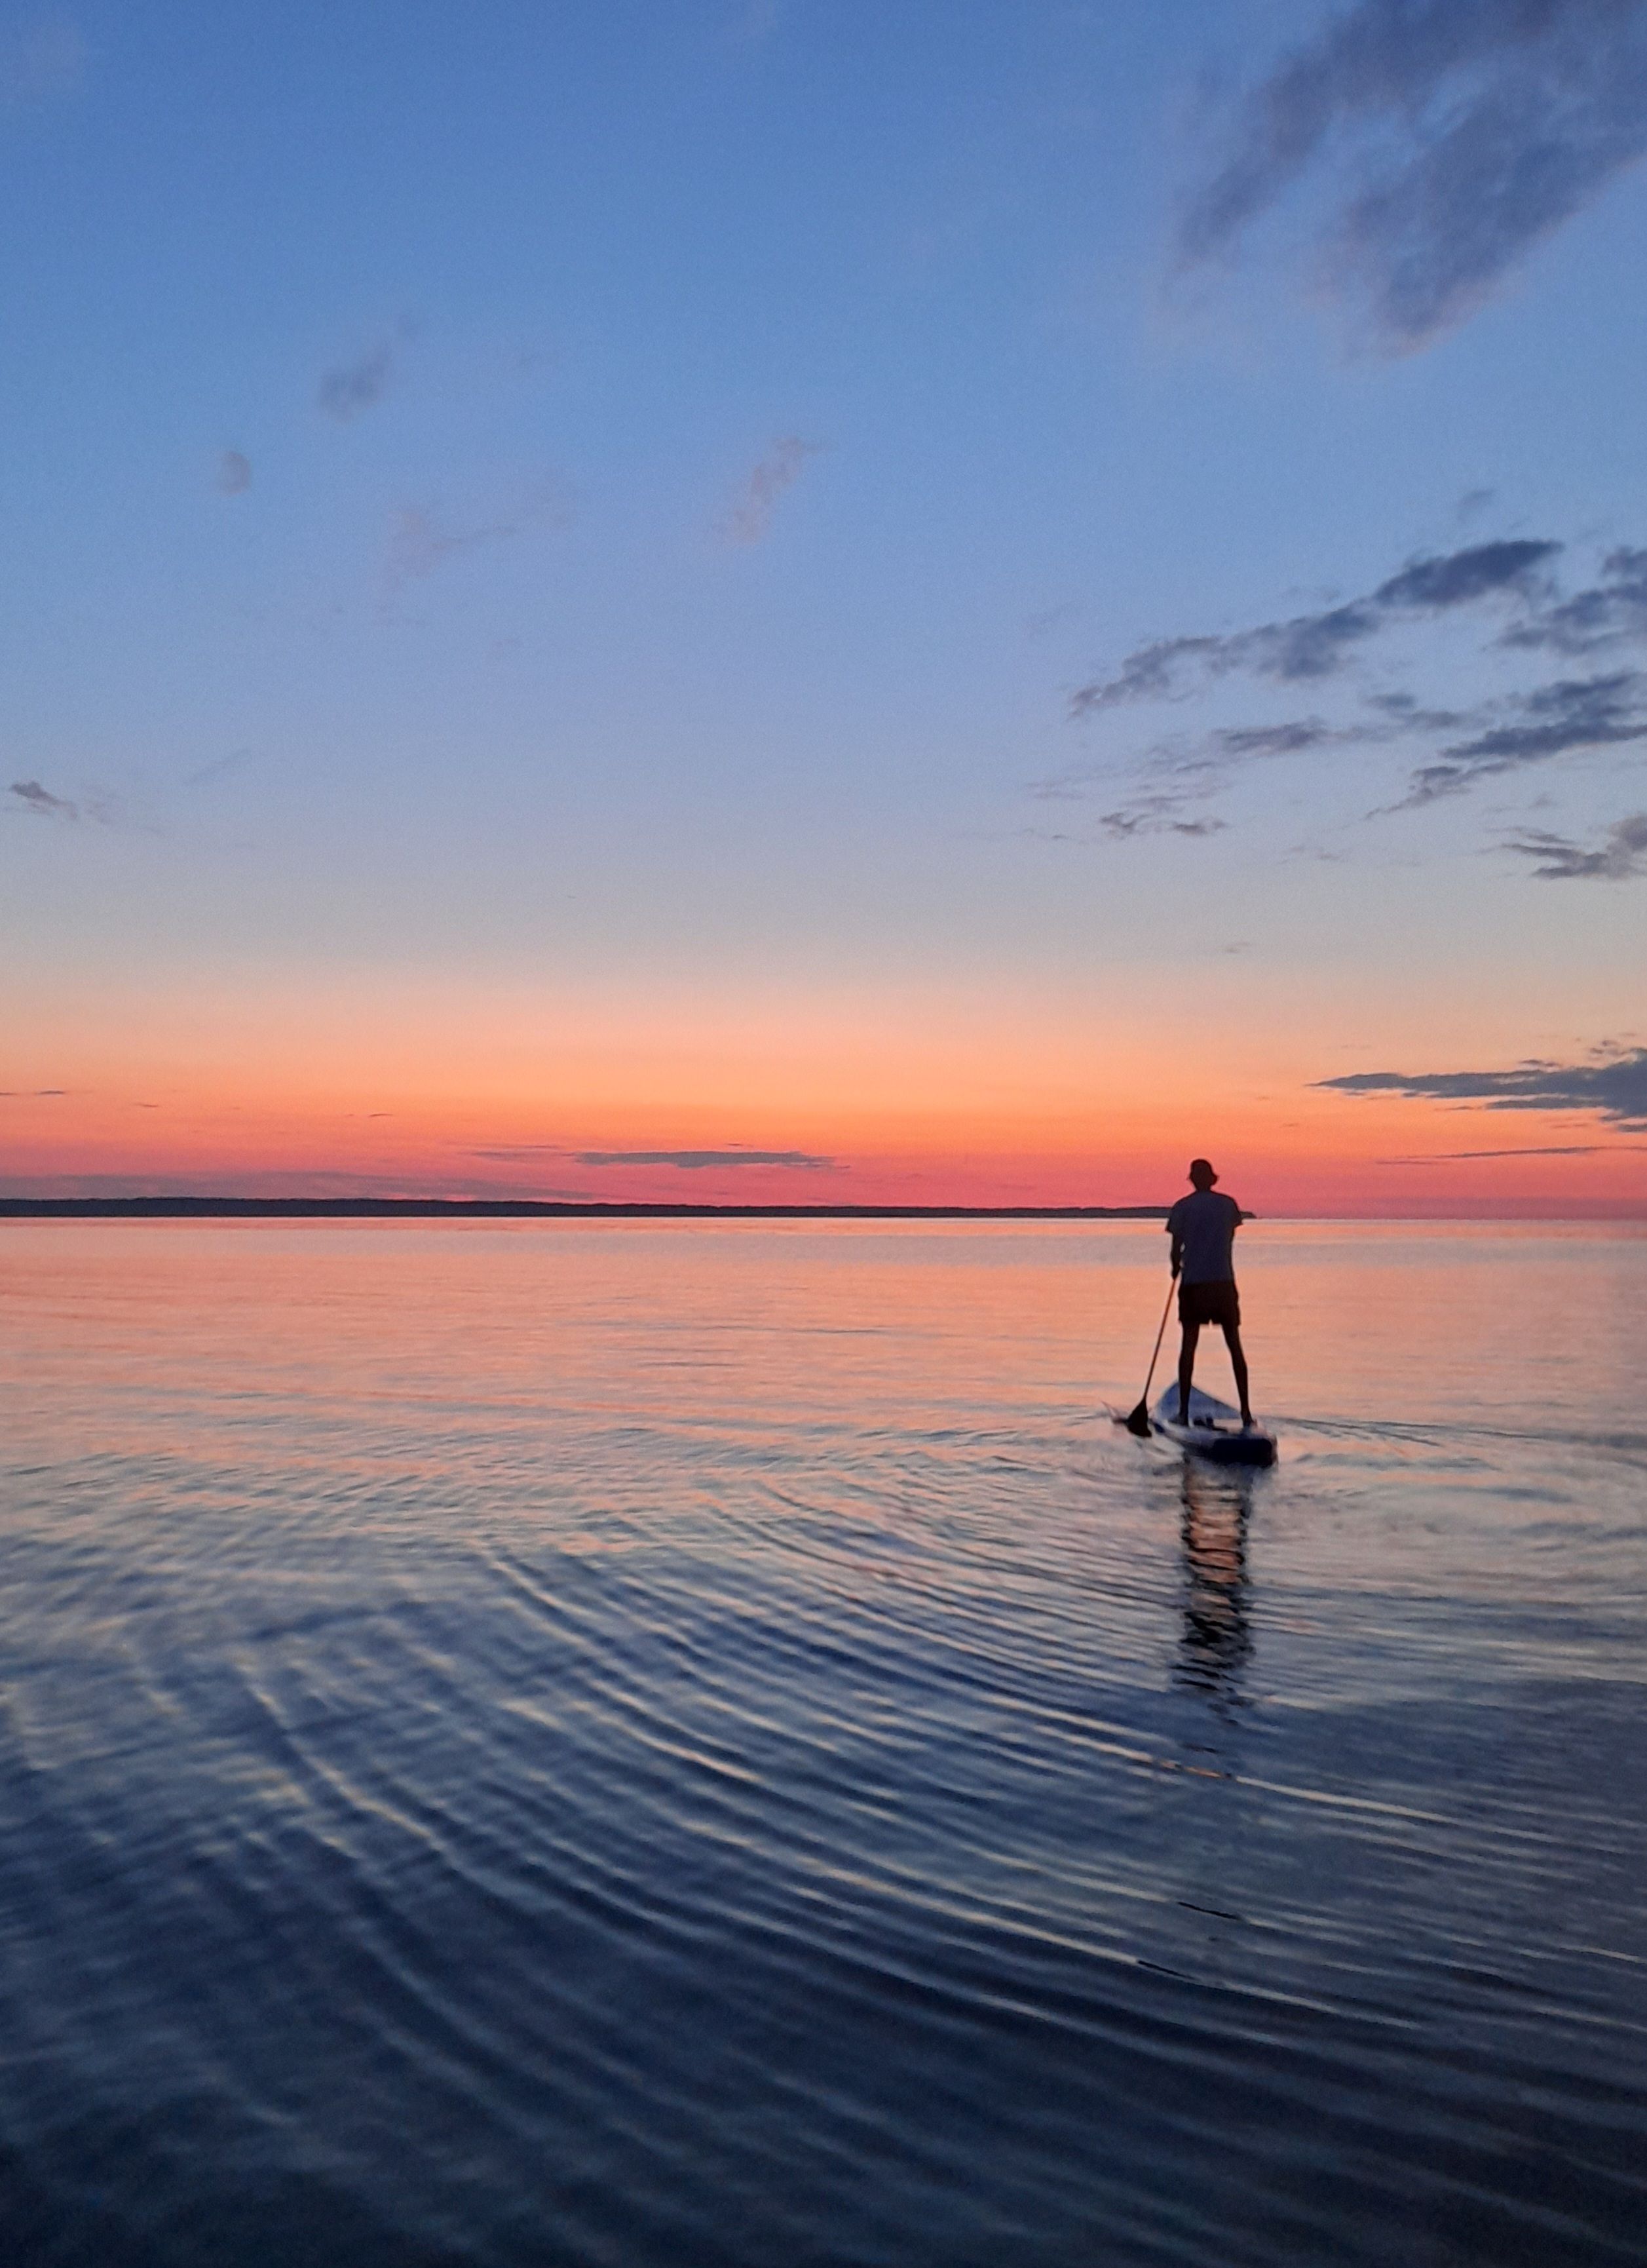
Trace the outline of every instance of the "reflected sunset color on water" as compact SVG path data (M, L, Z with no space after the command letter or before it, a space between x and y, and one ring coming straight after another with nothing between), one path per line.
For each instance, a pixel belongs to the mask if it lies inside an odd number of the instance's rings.
M27 1225L0 1231L7 1406L0 1675L0 2236L27 2261L493 2264L1151 2262L1621 2262L1641 2258L1647 1990L1640 1721L1647 1442L1631 1388L1647 1307L1647 1238L1633 1228L1251 1225L1241 1265L1256 1403L1283 1441L1273 1473L1203 1469L1107 1422L1136 1396L1165 1273L1158 1226Z

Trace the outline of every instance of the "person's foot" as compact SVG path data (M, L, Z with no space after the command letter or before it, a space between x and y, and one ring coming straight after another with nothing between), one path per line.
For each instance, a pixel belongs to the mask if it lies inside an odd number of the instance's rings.
M1187 1425L1189 1419L1187 1401L1180 1397L1178 1412L1177 1422L1180 1426Z

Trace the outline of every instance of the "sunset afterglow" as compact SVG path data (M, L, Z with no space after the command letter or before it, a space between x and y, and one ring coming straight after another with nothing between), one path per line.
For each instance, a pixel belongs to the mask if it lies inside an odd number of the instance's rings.
M1586 143L1567 226L1504 201L1451 230L1430 141L1451 101L1495 102L1520 52L1450 48L1312 122L1283 166L1253 122L1293 81L1263 77L1272 16L1240 7L848 11L728 5L431 16L379 100L370 11L298 34L231 12L18 33L0 128L13 325L4 349L13 588L0 630L8 703L0 885L11 967L0 1078L0 1194L511 1194L714 1202L1162 1203L1203 1149L1250 1204L1287 1213L1646 1210L1647 474L1631 447L1647 328L1636 275L1647 184L1617 137ZM1195 71L1224 87L1205 131L1189 124ZM1386 205L1357 204L1362 163L1385 169Z

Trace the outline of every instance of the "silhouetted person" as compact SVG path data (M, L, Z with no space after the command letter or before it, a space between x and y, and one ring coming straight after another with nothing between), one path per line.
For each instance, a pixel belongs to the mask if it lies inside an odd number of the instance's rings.
M1236 1201L1214 1190L1217 1174L1205 1158L1192 1161L1187 1172L1195 1192L1174 1204L1165 1225L1171 1238L1171 1274L1179 1280L1179 1315L1183 1332L1179 1370L1179 1424L1187 1424L1195 1351L1202 1326L1215 1323L1222 1329L1229 1350L1244 1425L1253 1425L1247 1369L1239 1336L1239 1307L1232 1260L1233 1238L1242 1216Z

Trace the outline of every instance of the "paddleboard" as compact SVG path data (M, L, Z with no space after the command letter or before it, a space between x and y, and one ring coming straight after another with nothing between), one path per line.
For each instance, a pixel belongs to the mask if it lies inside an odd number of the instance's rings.
M1178 1391L1175 1384L1160 1398L1151 1416L1152 1431L1191 1454L1218 1462L1268 1466L1275 1462L1278 1447L1275 1435L1259 1424L1244 1428L1237 1410L1194 1387L1190 1391L1187 1425L1177 1423Z

